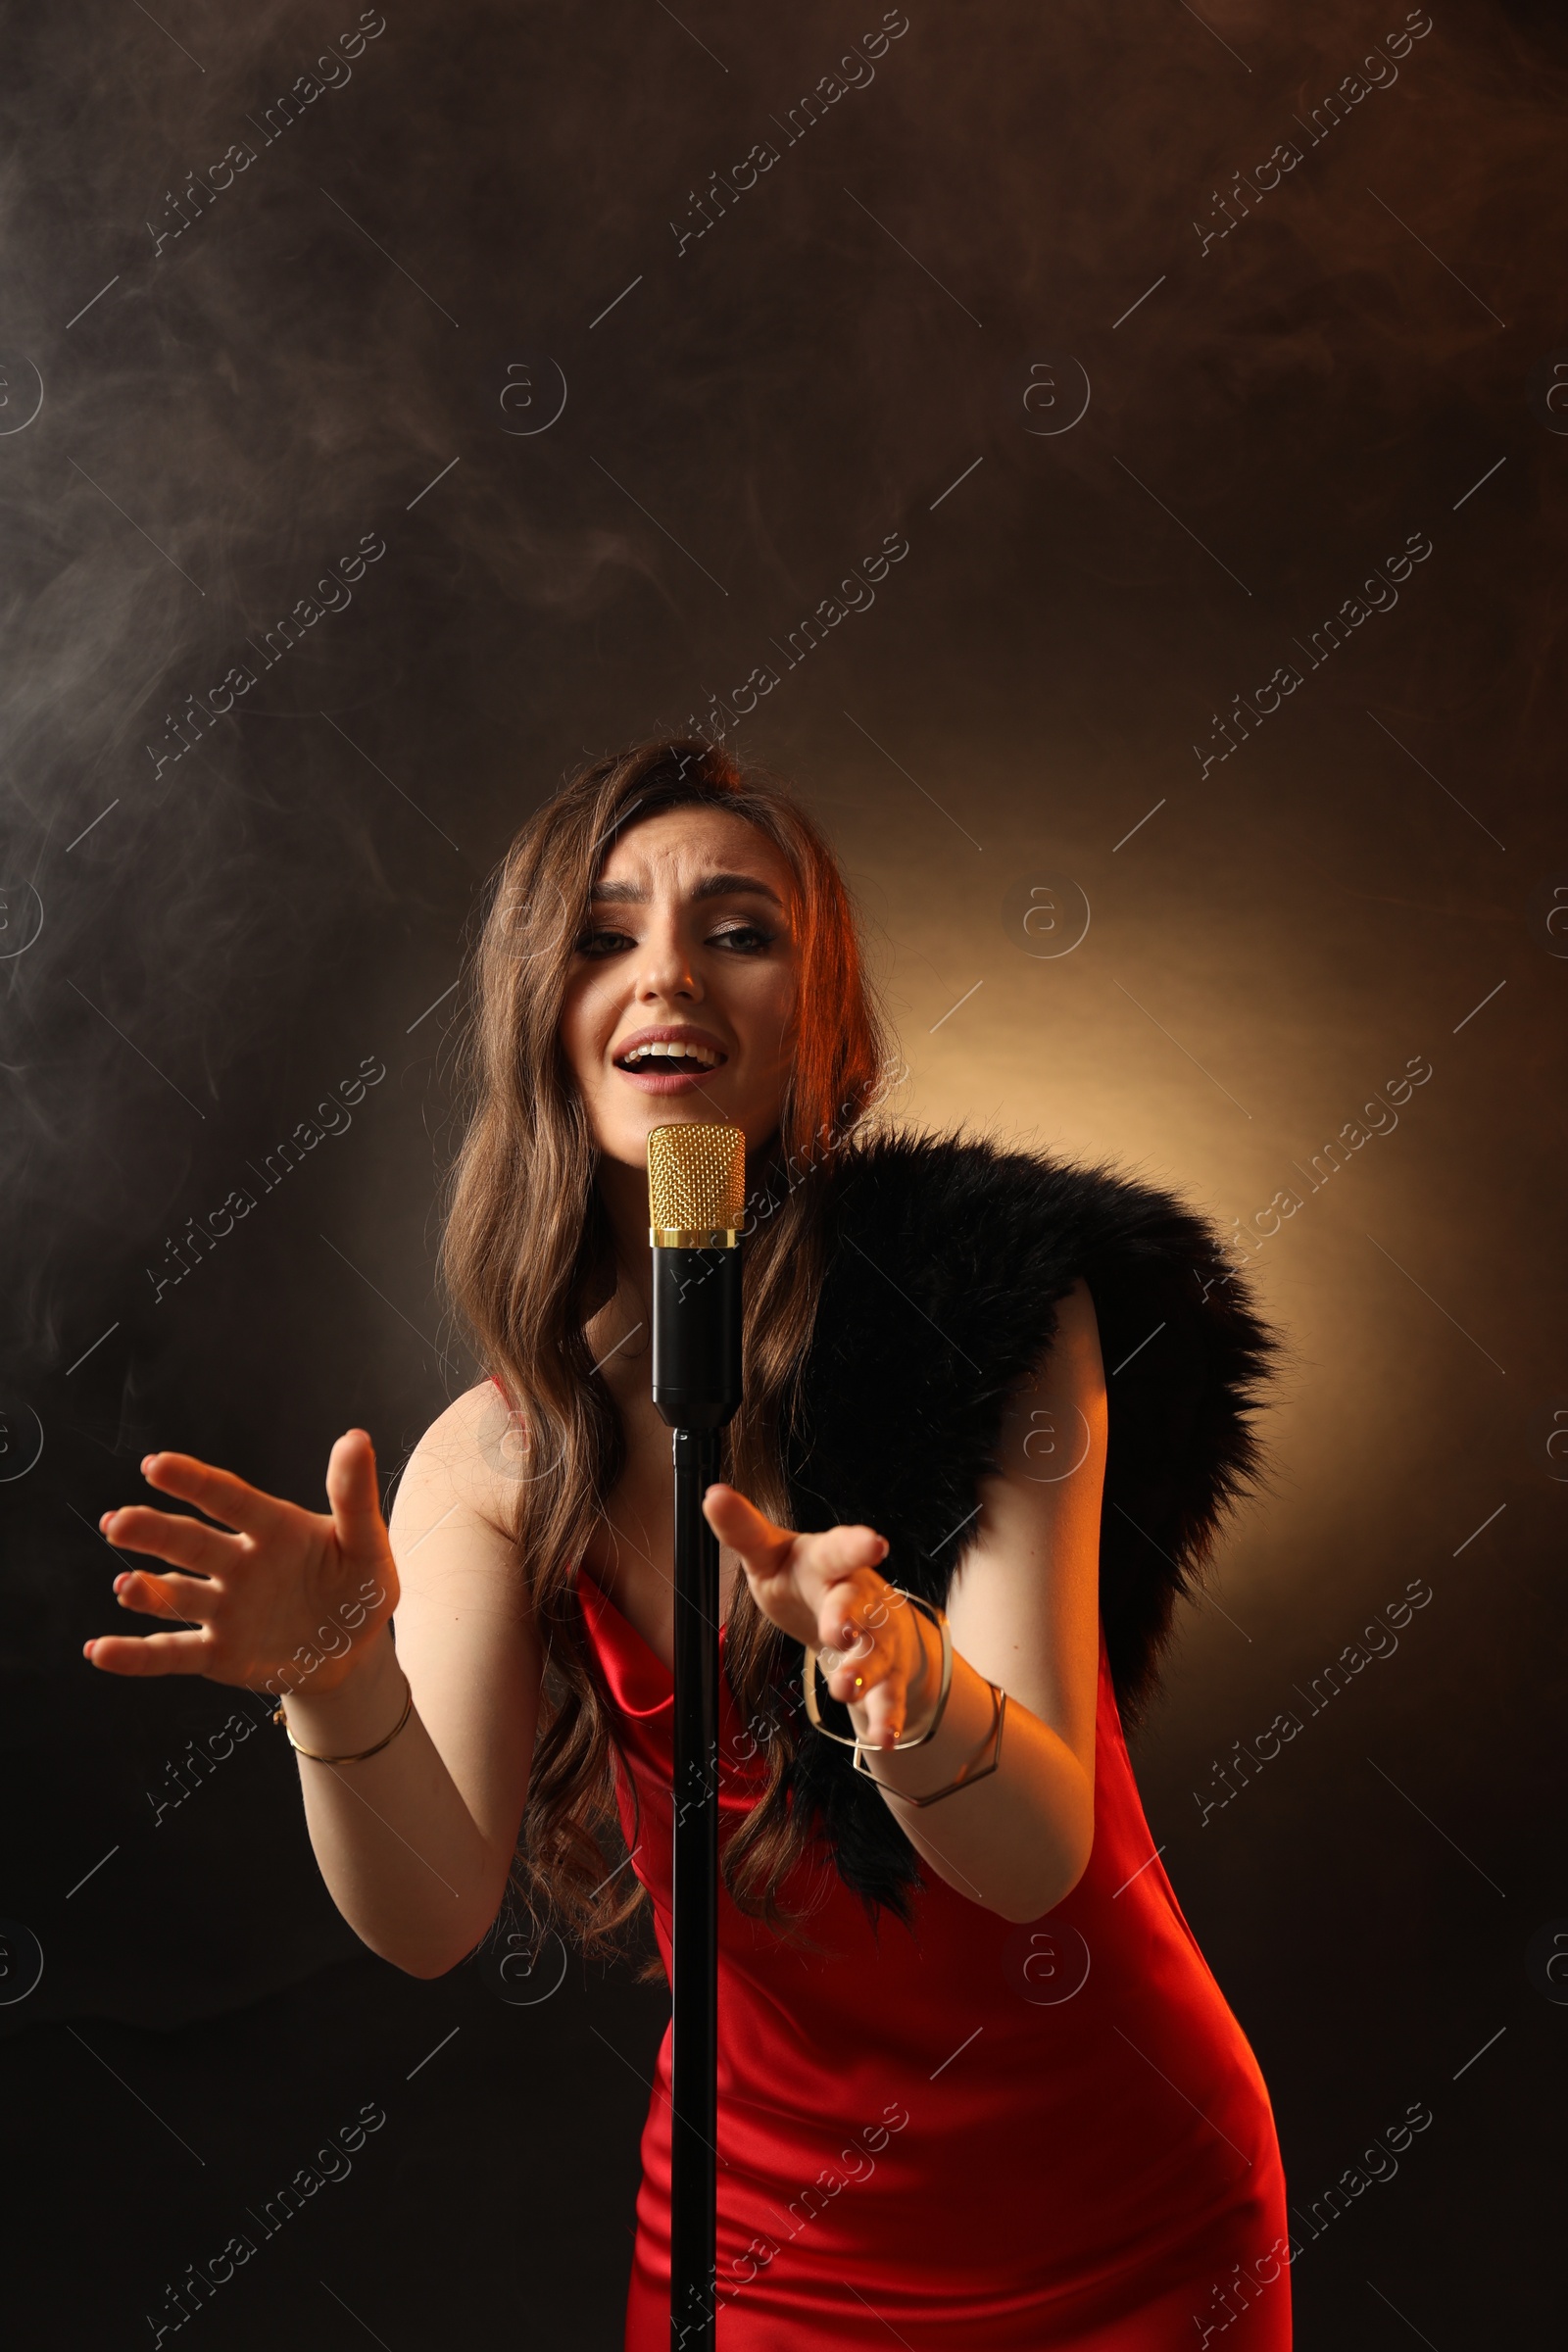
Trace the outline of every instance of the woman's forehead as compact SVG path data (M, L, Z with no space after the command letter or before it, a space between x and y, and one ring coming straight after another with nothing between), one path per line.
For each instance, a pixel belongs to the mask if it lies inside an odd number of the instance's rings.
M672 889L689 896L707 883L703 895L716 895L711 886L718 881L730 888L753 881L783 906L793 894L793 878L787 860L766 834L743 817L726 810L695 806L661 811L628 828L608 850L594 881L596 897L605 885L632 885L644 896L652 889Z

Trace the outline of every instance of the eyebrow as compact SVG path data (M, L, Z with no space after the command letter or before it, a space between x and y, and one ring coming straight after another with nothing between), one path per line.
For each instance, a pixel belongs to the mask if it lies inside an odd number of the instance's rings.
M710 875L696 885L691 895L694 900L702 901L723 896L746 895L761 897L783 911L783 905L775 892L760 878L729 872L717 872ZM602 881L595 884L591 893L591 903L608 904L646 904L648 893L636 883Z

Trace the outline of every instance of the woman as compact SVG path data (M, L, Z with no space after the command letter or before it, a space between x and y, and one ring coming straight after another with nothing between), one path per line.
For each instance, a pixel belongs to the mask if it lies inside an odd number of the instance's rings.
M147 1457L147 1482L220 1524L134 1504L104 1515L109 1540L171 1565L116 1579L122 1606L187 1618L193 1630L98 1639L86 1654L112 1673L188 1672L284 1693L314 1848L337 1906L368 1946L413 1975L439 1976L476 1948L516 1884L535 1922L604 1949L647 1907L669 1966L673 1620L668 1433L650 1402L646 1134L668 1119L724 1120L747 1138L746 1401L704 1507L721 1545L723 1685L717 2341L735 2352L858 2345L888 2329L917 2352L1152 2352L1197 2339L1277 2352L1291 2341L1284 2185L1265 2085L1152 1853L1122 1735L1223 1507L1257 1473L1251 1396L1275 1345L1219 1265L1212 1231L1171 1197L1099 1167L872 1129L887 1055L843 883L821 837L789 799L699 743L656 742L588 768L525 824L501 871L476 956L468 1068L473 1107L448 1208L443 1266L490 1371L424 1434L383 1525L368 1435L337 1440L318 1516L178 1453ZM669 2037L645 2130L627 2352L668 2344Z

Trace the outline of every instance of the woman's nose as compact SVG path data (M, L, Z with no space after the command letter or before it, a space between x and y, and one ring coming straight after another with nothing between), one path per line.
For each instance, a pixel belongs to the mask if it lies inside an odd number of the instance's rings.
M637 978L637 994L642 1001L662 997L699 998L702 992L695 961L678 924L668 921L651 923L643 941Z

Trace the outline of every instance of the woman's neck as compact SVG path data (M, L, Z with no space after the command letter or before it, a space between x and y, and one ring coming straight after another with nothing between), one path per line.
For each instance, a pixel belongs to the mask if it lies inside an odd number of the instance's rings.
M650 1254L647 1176L642 1170L601 1157L595 1181L611 1233L614 1269L614 1293L593 1319L594 1336L604 1348L628 1337L640 1323L647 1329L652 1315L652 1270Z

